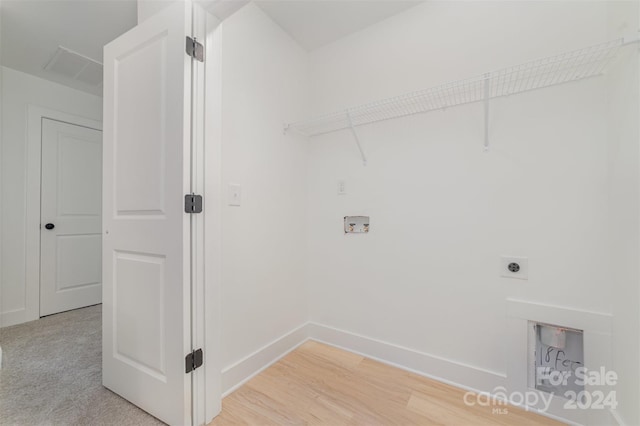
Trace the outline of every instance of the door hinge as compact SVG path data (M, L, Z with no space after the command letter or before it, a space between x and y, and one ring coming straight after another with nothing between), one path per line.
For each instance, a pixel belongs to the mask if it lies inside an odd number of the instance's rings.
M194 58L200 62L204 62L204 46L200 43L194 38L187 36L186 39L186 53L193 58Z
M186 213L201 213L203 204L201 195L193 194L186 194L185 197L185 205L184 209Z
M185 369L186 373L189 373L203 365L203 353L202 349L197 349L186 355L185 360Z

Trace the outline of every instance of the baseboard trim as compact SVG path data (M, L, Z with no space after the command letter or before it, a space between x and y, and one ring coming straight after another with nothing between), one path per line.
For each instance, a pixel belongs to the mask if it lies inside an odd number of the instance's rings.
M421 352L415 350L324 325L310 322L308 326L309 339L333 346L421 376L465 390L490 396L497 399L493 392L498 386L504 387L507 382L506 374L489 370ZM518 407L552 419L571 424L575 424L565 418L522 405L518 405Z
M478 392L482 392L500 386L504 386L506 378L505 374L462 363L368 337L332 327L316 323L309 323L308 330L310 339L331 345L422 376L463 389Z
M305 323L269 343L242 359L223 369L222 374L222 396L223 398L230 394L258 374L282 358L308 340L308 323Z
M300 326L267 344L246 357L223 369L222 374L223 397L231 393L239 387L308 340L313 340L346 350L389 365L463 389L476 392L485 392L498 386L504 386L506 378L504 374L461 363L346 331L316 323L310 322Z
M225 397L307 341L312 340L342 349L421 376L465 390L490 396L497 386L506 386L507 382L506 374L489 370L436 356L332 327L312 322L308 322L265 345L251 354L222 370L222 396ZM526 406L520 405L519 407L553 419L574 424L570 420ZM620 418L612 412L612 417Z
M20 324L34 320L26 318L26 309L22 308L17 310L9 311L0 313L0 328L2 328Z

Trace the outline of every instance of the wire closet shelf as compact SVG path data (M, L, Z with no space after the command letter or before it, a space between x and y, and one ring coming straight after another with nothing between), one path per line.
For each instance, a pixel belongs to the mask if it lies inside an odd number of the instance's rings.
M492 99L588 78L600 75L622 45L638 42L638 39L628 40L622 38L600 44L498 70L477 76L353 107L309 120L297 122L285 125L285 131L292 130L306 136L315 136L371 123L415 114L444 109L455 106L484 101L488 112L488 101Z

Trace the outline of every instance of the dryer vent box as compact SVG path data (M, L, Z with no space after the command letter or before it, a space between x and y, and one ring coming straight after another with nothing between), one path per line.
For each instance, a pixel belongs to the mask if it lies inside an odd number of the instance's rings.
M560 397L567 398L566 393L571 390L577 394L584 390L584 385L576 374L576 369L584 366L584 354L583 331L561 326L541 323L530 323L533 327L530 339L529 353L533 355L535 361L530 364L534 369L533 374L530 374L530 386L538 390L550 393Z

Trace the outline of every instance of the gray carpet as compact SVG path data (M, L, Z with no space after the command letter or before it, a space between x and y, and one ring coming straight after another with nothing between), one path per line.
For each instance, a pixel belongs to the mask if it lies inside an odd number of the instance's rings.
M3 364L0 370L0 424L5 425L162 425L163 423L101 386L101 306L97 305L46 317L36 321L0 329L0 343L3 353Z

